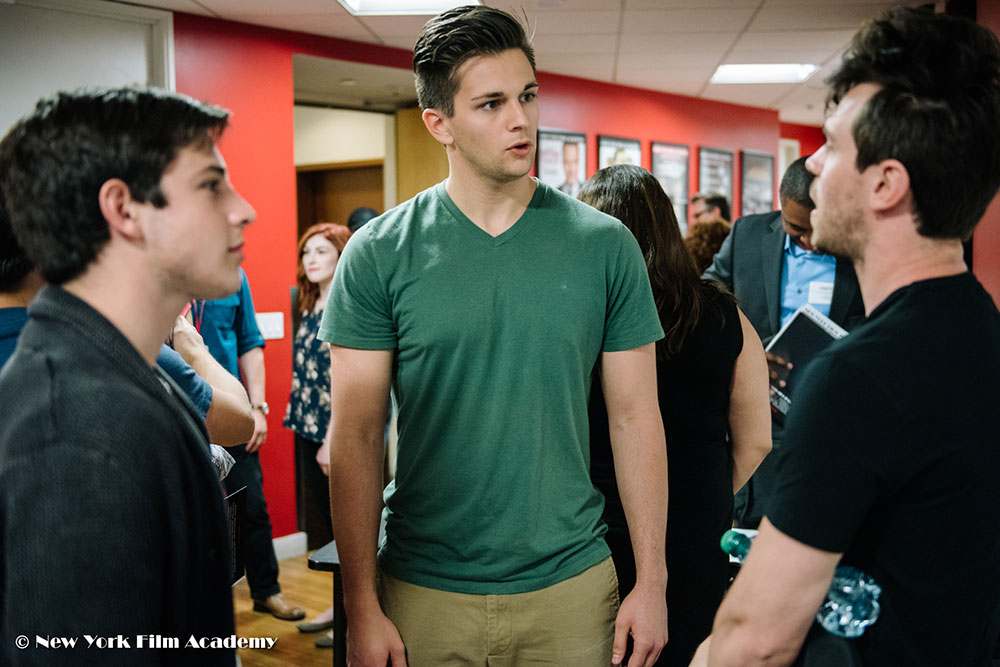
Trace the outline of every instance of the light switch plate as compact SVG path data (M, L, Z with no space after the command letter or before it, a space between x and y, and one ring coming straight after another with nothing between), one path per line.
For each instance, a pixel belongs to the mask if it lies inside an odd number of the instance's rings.
M258 312L256 315L257 324L264 339L269 340L280 339L284 337L284 314L281 312Z

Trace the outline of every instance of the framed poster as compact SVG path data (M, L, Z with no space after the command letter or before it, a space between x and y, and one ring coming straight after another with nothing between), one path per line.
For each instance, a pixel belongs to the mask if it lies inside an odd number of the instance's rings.
M608 136L604 135L598 135L598 169L617 164L629 164L641 166L641 145L639 140Z
M747 151L741 151L742 171L741 194L741 215L745 215L770 212L774 210L774 157L770 154Z
M729 151L706 147L699 147L699 192L704 194L712 193L724 195L731 204L733 200L733 153Z
M685 145L653 141L651 145L651 170L671 200L682 235L686 234L687 227L688 189L689 161L690 152L689 147Z
M586 178L586 135L581 133L540 129L538 133L537 170L539 180L575 198Z

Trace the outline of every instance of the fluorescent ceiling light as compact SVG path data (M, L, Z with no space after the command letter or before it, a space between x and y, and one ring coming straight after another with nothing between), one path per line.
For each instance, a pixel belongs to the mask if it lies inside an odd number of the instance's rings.
M476 0L357 0L339 0L340 4L353 15L435 15L452 8L465 5L481 4Z
M809 64L727 64L719 66L709 83L726 84L781 83L798 83L807 79L818 70L818 66Z

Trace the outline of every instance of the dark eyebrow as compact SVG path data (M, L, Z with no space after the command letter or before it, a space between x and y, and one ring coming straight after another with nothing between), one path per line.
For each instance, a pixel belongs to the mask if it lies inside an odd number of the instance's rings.
M491 92L472 98L472 101L488 100L497 99L501 99L505 97L505 94L501 92ZM538 87L538 84L535 80L525 85L521 92L524 92Z
M207 172L214 173L221 177L225 177L226 173L226 169L218 165L209 165L199 172L198 175L199 178L204 176Z

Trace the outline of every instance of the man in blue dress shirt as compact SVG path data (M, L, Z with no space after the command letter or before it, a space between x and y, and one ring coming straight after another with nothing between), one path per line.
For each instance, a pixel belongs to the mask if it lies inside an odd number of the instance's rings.
M703 277L719 280L735 295L741 308L766 346L799 306L808 303L842 327L849 330L863 320L863 305L855 273L850 261L816 251L811 244L812 227L809 216L815 207L808 190L814 177L805 168L806 157L801 157L788 167L782 179L780 190L781 211L745 216L738 219ZM775 456L768 455L747 484L737 495L735 508L739 526L756 529L764 513L773 487ZM773 451L780 447L783 429L781 424L774 420L772 431Z

